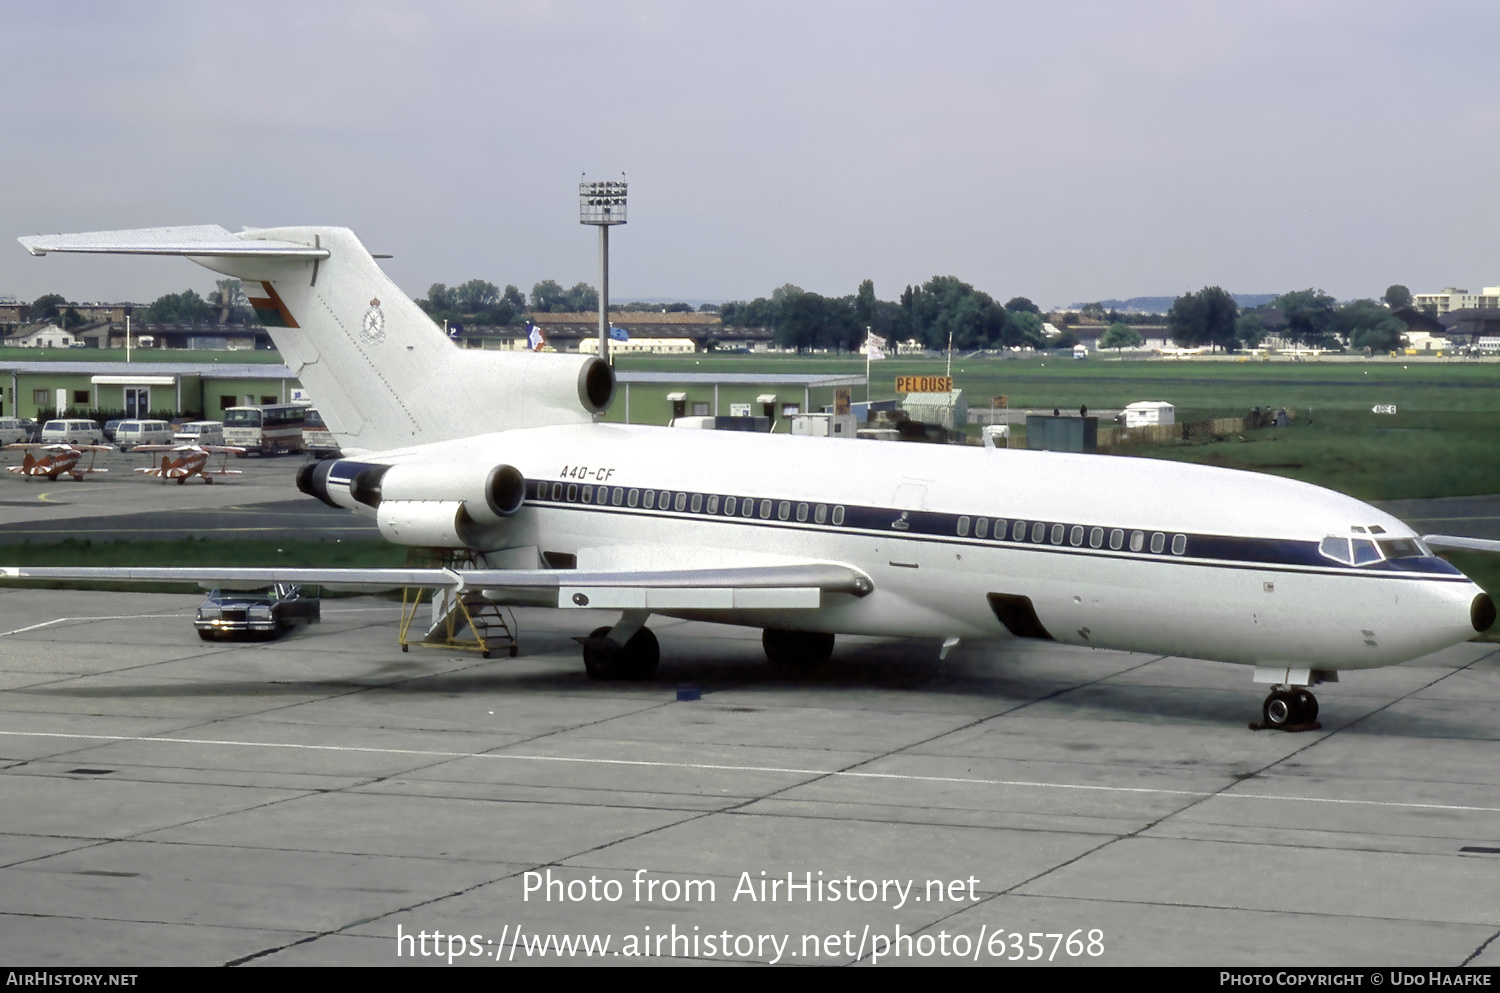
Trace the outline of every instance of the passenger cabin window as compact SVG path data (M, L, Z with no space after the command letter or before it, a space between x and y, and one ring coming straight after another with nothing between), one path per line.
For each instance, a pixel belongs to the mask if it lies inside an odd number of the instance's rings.
M744 498L741 502L741 516L744 518L750 518L754 516L754 510L755 502L753 498Z
M615 487L612 492L611 499L612 506L621 506L624 500L625 490L623 487Z
M1133 552L1139 552L1143 550L1145 538L1143 531L1132 531L1130 538L1130 550Z
M589 485L585 485L582 489L581 502L587 503L591 503L593 499L593 487Z
M1014 522L1011 535L1012 539L1018 541L1025 540L1027 530L1028 526L1027 522L1018 520Z
M1051 543L1055 545L1061 545L1064 539L1066 529L1064 525L1060 524L1053 524L1051 531Z
M1033 525L1031 535L1031 541L1035 543L1039 543L1045 540L1047 527L1045 523L1038 522Z
M701 512L703 504L703 495L695 493L691 499L691 512L696 514Z
M655 505L655 497L656 495L654 490L644 490L642 497L642 506L646 509L653 509Z
M1001 519L995 521L993 535L996 540L1002 540L1005 538L1009 524L1006 520Z
M957 523L957 536L968 536L970 524L970 518L966 516L959 516Z
M1070 532L1069 539L1069 543L1075 547L1082 545L1084 534L1084 528L1081 526L1073 526Z
M1171 550L1173 555L1180 555L1184 554L1186 547L1187 539L1186 535L1180 534L1173 536Z
M778 506L777 511L778 520L786 521L790 518L791 505L789 501L781 501Z
M719 510L720 497L716 495L709 495L707 502L707 513L712 514L717 514Z
M1096 527L1091 529L1089 537L1089 542L1091 548L1098 549L1102 547L1104 535L1104 528Z
M627 500L627 506L633 508L637 507L640 499L640 490L633 488L628 491Z
M987 518L981 517L975 521L975 536L982 539L988 537L988 528L989 522Z
M761 519L770 519L771 514L772 502L768 499L762 499L760 503L760 508L759 515Z
M814 521L818 524L824 524L827 518L827 506L823 504L818 504L814 511Z
M806 503L798 503L796 517L799 522L807 522L810 506Z
M845 515L845 508L841 505L836 505L833 510L832 522L835 526L839 526L844 523Z
M1123 547L1124 539L1124 532L1120 529L1111 529L1110 536L1109 547L1113 550L1119 550Z
M555 501L561 501L563 494L563 484L559 483L552 483L551 499Z
M605 486L597 487L597 503L602 506L608 504L610 499L610 487ZM616 501L618 504L618 497Z
M673 507L674 510L680 512L686 509L687 501L687 493L679 492L674 496Z
M1152 534L1150 549L1152 553L1159 554L1165 549L1165 534L1158 532Z

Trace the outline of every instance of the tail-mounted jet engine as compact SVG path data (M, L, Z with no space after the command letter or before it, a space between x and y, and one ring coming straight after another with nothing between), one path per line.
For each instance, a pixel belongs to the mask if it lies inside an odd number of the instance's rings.
M490 543L484 539L520 509L525 499L525 479L517 469L505 464L487 468L428 463L385 465L346 460L333 460L304 466L297 476L298 489L332 506L373 514L383 537L395 543L426 547L457 548L483 548Z

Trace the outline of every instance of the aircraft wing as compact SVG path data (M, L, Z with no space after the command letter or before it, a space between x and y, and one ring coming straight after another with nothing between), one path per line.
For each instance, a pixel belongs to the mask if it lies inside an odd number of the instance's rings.
M1432 535L1423 535L1421 540L1431 548L1491 552L1500 552L1500 541L1462 536Z
M327 249L283 241L243 239L217 224L67 234L26 236L18 239L31 255L40 256L53 252L68 253L99 253L212 257L298 258L312 260L326 259L330 254Z
M513 596L520 602L568 608L639 609L818 609L824 594L866 595L874 589L871 579L857 568L835 563L808 563L786 565L677 570L497 570L310 568L208 568L186 567L126 568L0 567L0 578L49 580L78 579L124 582L189 582L208 588L253 588L277 584L315 584L335 589L371 591L410 587L492 591Z

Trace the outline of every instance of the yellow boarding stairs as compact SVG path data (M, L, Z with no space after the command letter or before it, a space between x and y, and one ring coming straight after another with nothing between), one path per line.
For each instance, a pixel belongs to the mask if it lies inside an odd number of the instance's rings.
M465 591L459 595L448 589L405 587L402 596L402 612L398 640L404 653L412 646L478 652L482 658L492 658L504 650L513 658L519 653L518 631L512 611L488 600L479 591ZM475 564L472 554L455 553L443 557L432 566L460 571ZM430 607L425 634L413 638L412 630L424 605Z

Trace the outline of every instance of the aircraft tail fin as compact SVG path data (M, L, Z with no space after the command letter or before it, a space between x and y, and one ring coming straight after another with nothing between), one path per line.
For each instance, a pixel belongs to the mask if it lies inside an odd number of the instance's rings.
M461 349L384 273L351 230L331 227L293 227L232 232L215 225L26 237L19 240L31 254L72 253L178 255L241 280L260 321L273 339L291 372L307 390L346 455L388 450L514 428L588 422L610 405L615 381L609 365L595 356Z
M37 461L31 452L27 450L24 454L22 466L23 472L29 472L37 465Z

